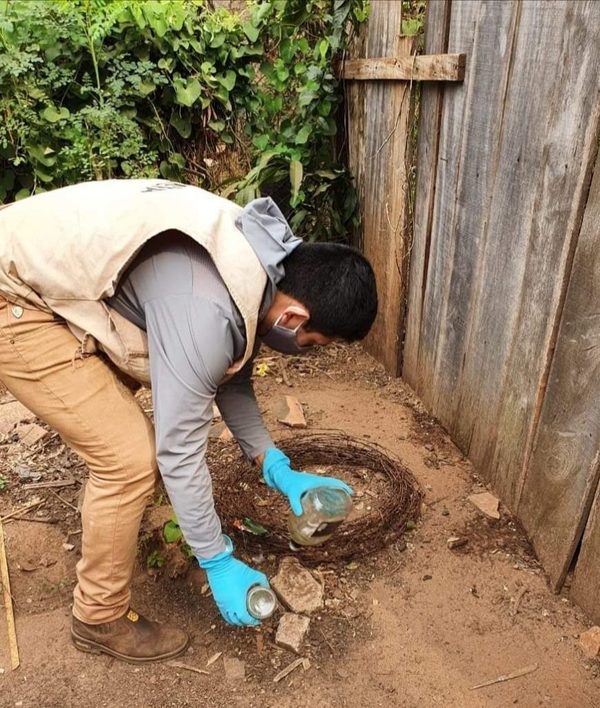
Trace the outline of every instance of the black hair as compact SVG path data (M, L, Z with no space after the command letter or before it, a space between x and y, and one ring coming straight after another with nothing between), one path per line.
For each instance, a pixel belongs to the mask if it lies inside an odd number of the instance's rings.
M375 276L369 261L356 249L341 244L323 243L301 243L284 261L285 276L277 285L279 290L302 303L309 310L310 318L306 326L306 331L315 331L329 337L338 337L350 342L363 339L369 331L377 313L377 294Z

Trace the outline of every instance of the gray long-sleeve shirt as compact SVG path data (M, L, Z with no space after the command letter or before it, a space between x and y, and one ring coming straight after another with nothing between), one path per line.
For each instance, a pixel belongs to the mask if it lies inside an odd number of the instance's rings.
M192 239L182 234L167 232L152 239L142 250L122 278L109 304L135 324L147 332L156 436L157 460L163 480L186 540L197 558L209 558L225 549L219 520L214 508L211 479L204 456L212 417L212 404L215 399L223 418L247 456L252 460L274 444L263 424L251 383L252 361L226 383L218 386L232 362L242 356L245 348L245 329L242 318L208 253ZM261 309L262 315L271 304L276 284L283 276L282 260L301 242L292 233L272 200L264 199L252 203L245 209L239 225L255 250L269 277Z

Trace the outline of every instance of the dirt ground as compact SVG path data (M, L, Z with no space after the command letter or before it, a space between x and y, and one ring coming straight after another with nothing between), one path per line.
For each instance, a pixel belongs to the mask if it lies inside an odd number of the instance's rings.
M180 662L209 672L208 676L162 663L139 667L75 651L69 639L70 600L79 545L77 495L86 471L55 437L48 436L26 449L11 430L0 441L0 472L10 483L0 494L0 515L5 515L38 496L46 502L28 513L40 522L18 520L4 523L21 657L21 668L11 672L4 610L0 608L0 707L137 707L230 706L288 708L308 707L416 706L548 706L582 708L600 706L600 662L583 658L577 638L591 623L567 598L552 594L522 532L503 507L500 521L486 519L465 497L484 488L473 469L401 382L389 379L359 347L339 347L300 360L288 360L286 372L291 388L282 381L280 368L271 360L265 375L256 379L258 399L274 436L289 434L272 413L281 394L294 394L303 404L310 430L333 428L379 443L401 459L418 479L425 497L416 528L376 555L350 563L321 568L327 606L313 617L302 656L309 659L308 669L298 668L276 684L272 678L298 657L274 644L275 619L256 629L231 629L220 620L198 569L146 569L147 549L143 550L133 587L134 607L155 619L185 626L194 639ZM71 486L24 490L23 465L42 474L41 480L74 480ZM237 658L245 663L246 680L229 679L225 674L223 658ZM278 559L269 554L253 560L270 575L276 570ZM526 675L480 688L474 686L526 668ZM452 536L467 537L468 544L451 551L446 541ZM207 667L208 660L221 651L222 655Z

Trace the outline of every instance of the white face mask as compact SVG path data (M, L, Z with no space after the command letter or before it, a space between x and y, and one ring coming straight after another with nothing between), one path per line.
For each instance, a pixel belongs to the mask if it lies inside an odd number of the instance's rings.
M305 315L305 312L297 308L289 307L277 318L273 325L265 334L260 337L261 341L268 346L276 351L286 354L303 354L310 350L311 346L300 346L296 339L297 333L302 326L300 323L295 329L286 328L279 323L286 312L290 312L298 315Z

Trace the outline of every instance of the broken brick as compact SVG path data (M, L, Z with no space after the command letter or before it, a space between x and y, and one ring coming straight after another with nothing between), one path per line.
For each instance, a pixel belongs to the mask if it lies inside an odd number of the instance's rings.
M500 514L498 510L499 502L498 498L488 492L484 492L482 493L472 494L467 499L483 513L490 518L496 519L500 519Z
M286 395L278 403L276 407L276 414L278 422L293 428L306 428L307 425L302 406L296 397Z
M594 626L580 635L580 645L585 655L589 658L595 658L600 656L600 626Z
M283 604L294 612L308 614L323 607L323 588L310 572L306 569L294 558L286 557L281 561L277 575L272 578L271 586Z
M275 642L277 645L292 651L299 655L302 644L309 627L310 620L307 616L290 613L284 613L281 618L276 633Z

